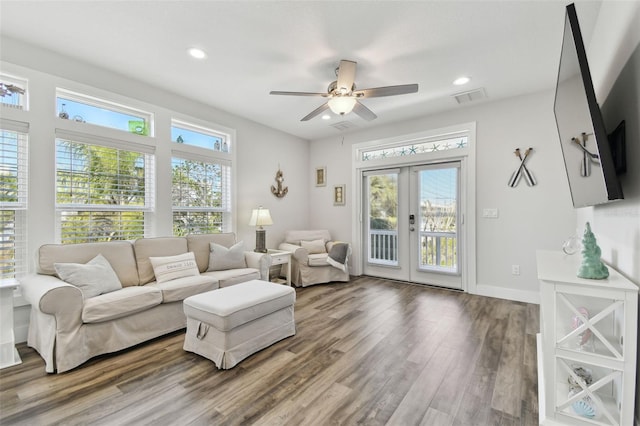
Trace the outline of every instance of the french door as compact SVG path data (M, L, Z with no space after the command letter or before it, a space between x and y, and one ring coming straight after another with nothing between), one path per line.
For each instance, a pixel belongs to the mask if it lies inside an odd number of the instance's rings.
M463 222L461 213L460 162L455 161L367 171L363 173L363 210L365 219L363 223L364 273L373 276L458 289L462 289L461 247Z

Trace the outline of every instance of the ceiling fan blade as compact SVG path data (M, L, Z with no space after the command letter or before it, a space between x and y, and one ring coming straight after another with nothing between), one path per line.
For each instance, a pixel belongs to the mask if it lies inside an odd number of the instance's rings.
M367 121L375 120L378 116L374 113L368 108L359 102L357 100L356 103L352 111L362 118Z
M271 90L270 95L279 95L300 96L319 96L326 97L329 95L326 93L322 93L304 92L300 92L278 91L272 91Z
M321 113L329 108L329 107L328 103L325 103L313 111L303 118L302 117L301 121L307 121L315 117Z
M418 84L407 84L405 85L400 85L366 89L358 90L353 92L353 95L360 98L379 97L399 95L405 94L414 93L418 91Z
M338 70L337 79L337 90L341 93L346 94L351 92L353 85L355 80L356 68L357 63L352 61L345 60L341 60ZM342 91L343 88L346 91Z

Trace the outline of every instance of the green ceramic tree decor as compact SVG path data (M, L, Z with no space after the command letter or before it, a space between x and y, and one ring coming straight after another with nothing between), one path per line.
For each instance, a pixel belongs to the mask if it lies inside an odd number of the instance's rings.
M582 243L582 263L578 270L577 276L581 278L592 279L604 279L609 276L608 267L600 260L601 250L597 244L596 239L591 229L589 222L587 222L583 236Z

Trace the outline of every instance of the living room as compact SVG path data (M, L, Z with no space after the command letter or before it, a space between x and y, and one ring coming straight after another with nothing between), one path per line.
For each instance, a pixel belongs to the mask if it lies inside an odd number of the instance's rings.
M254 246L255 228L248 225L252 210L261 205L269 209L274 223L267 228L266 246L275 249L283 241L285 232L292 229L329 229L336 240L355 241L358 205L353 155L355 146L438 130L466 123L475 123L474 223L475 243L464 289L467 293L535 304L540 302L535 253L539 249L560 250L567 237L582 232L589 221L597 237L604 260L634 283L640 283L640 245L640 173L632 160L640 158L639 145L640 135L638 51L638 2L605 2L599 3L588 49L591 72L607 129L613 128L623 118L626 122L628 171L620 177L625 199L612 204L575 209L572 204L553 114L553 86L520 95L455 107L419 117L342 132L333 130L333 136L304 138L180 95L180 86L159 88L73 57L74 51L63 54L2 33L2 72L30 80L30 89L44 97L30 99L30 161L27 245L30 260L37 247L57 241L55 202L51 187L54 174L53 149L39 149L39 141L50 140L60 126L53 99L57 87L125 103L132 101L141 109L155 112L155 138L167 141L171 118L176 117L201 124L218 125L232 136L234 196L232 229L250 250ZM150 236L164 236L172 234L171 202L168 177L157 176L156 212ZM512 152L516 148L534 147L534 152L526 164L535 174L538 185L511 188L506 183L517 163ZM17 296L14 310L16 341L26 342L30 308ZM279 199L269 191L278 170L282 171L288 194ZM356 276L362 273L362 253L355 248L350 271ZM334 205L333 187L346 185L345 205ZM168 144L157 143L157 164L170 157ZM326 186L315 185L315 171L326 167ZM281 88L266 80L264 91L290 88L278 79ZM548 53L555 65L559 57L561 34L557 34L557 51ZM498 218L483 217L484 209L497 209ZM336 63L351 52L338 51L332 60ZM16 112L3 113L3 118L21 121ZM306 109L287 118L298 122ZM577 3L578 12L593 5ZM564 9L563 4L557 20L562 24ZM519 265L519 274L514 276L512 265Z

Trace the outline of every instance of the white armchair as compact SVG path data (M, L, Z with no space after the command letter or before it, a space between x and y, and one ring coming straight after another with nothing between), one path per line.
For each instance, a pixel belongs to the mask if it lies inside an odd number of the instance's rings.
M279 245L279 249L291 252L291 280L294 285L304 287L316 284L333 282L337 281L346 282L350 280L346 255L343 264L329 263L329 254L336 243L332 239L328 230L294 230L285 232L285 241Z

